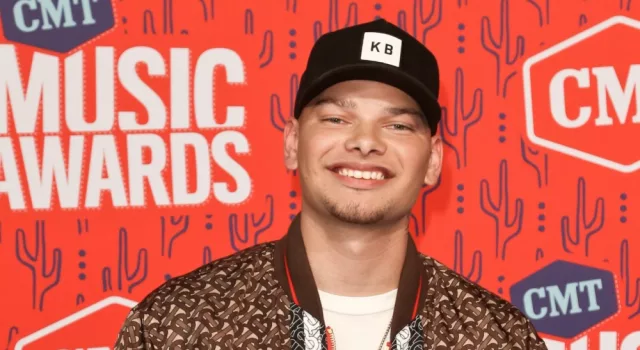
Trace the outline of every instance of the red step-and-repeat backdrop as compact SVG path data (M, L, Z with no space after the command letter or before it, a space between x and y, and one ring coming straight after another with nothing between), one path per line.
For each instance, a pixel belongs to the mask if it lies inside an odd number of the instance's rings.
M640 180L640 2L629 0L436 0L372 1L321 0L226 1L220 0L4 0L0 2L2 30L0 48L0 349L110 349L128 310L159 284L218 258L282 236L301 203L296 173L283 168L282 127L291 114L294 98L310 47L321 34L381 17L401 26L435 52L441 64L443 119L440 130L446 144L445 170L437 186L426 188L416 204L410 227L423 252L430 254L473 281L510 300L530 318L552 349L638 349L640 343Z

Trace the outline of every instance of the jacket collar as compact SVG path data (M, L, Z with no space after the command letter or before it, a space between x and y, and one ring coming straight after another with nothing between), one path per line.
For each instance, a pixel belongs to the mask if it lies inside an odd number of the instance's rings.
M317 288L309 263L300 228L300 213L293 220L286 235L276 243L275 258L275 274L278 281L292 301L326 326L323 315L321 303ZM427 277L423 266L423 262L411 235L407 232L408 238L407 249L400 279L391 326L391 339L393 340L398 332L412 321L422 309L427 295Z

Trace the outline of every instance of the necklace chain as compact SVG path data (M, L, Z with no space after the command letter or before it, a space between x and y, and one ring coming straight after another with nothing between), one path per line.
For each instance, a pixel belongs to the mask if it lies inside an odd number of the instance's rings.
M382 340L379 346L378 350L382 350L384 344L386 340L388 334L389 334L391 326L391 322L390 322L382 338Z

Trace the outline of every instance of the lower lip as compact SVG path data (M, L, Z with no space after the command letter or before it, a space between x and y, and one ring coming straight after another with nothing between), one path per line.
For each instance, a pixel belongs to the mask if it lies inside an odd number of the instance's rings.
M341 175L333 171L331 171L345 186L356 189L373 189L381 186L389 180L387 179L380 180L376 179L363 179L365 178L360 179Z

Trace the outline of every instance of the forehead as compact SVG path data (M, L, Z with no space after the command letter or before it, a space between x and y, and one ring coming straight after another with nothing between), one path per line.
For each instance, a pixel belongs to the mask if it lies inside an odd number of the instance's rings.
M392 86L372 81L355 80L336 84L328 88L311 100L305 109L314 115L314 111L322 113L323 110L328 109L332 110L337 109L353 112L359 112L366 113L366 117L389 116L398 116L403 115L414 118L417 122L428 128L426 119L418 104L414 99L404 92Z
M368 100L371 102L378 102L382 105L401 105L405 107L419 108L417 102L411 97L403 91L399 89L389 85L373 81L361 80L352 80L335 84L326 89L313 99L310 103L311 106L316 102L325 99L330 99L338 101L351 101L343 107L354 107L355 100Z

